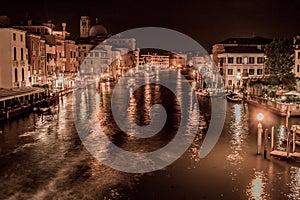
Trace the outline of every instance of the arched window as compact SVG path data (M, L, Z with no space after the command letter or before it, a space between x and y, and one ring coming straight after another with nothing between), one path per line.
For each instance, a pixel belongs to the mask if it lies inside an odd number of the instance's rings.
M18 82L18 71L15 67L15 82Z
M22 68L22 81L24 81L24 68Z

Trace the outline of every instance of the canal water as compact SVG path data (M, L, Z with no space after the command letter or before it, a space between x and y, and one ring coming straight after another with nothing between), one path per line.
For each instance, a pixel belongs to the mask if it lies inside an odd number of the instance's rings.
M54 115L47 115L43 116L33 113L0 125L0 199L299 199L300 193L300 164L296 162L290 162L279 160L268 155L266 160L262 155L256 155L256 143L257 121L256 116L259 112L263 112L265 117L262 122L263 128L267 128L269 133L273 125L275 132L275 149L285 150L285 145L281 142L285 137L285 119L244 104L227 103L226 117L224 127L220 137L216 145L208 155L201 160L198 154L205 135L198 131L193 143L183 155L172 164L160 170L148 173L138 174L121 172L104 165L92 156L82 143L79 137L74 123L73 110L74 106L73 95L69 94L61 99ZM157 103L162 103L166 108L168 115L167 124L159 135L152 137L150 141L146 139L140 140L133 140L120 131L113 120L110 108L111 91L114 89L112 84L103 83L98 92L94 89L82 89L80 95L84 98L90 97L95 103L95 110L94 114L98 115L100 124L105 127L109 139L120 147L132 152L151 151L160 148L171 141L180 123L180 111L178 103L167 89L157 85L147 85L133 93L130 102L131 114L136 124L143 125L148 124L150 119L147 113L150 104ZM200 110L209 116L210 108L210 102L207 97L199 98ZM289 124L300 124L298 118L290 118ZM175 95L187 95L179 92ZM83 105L82 109L86 109Z

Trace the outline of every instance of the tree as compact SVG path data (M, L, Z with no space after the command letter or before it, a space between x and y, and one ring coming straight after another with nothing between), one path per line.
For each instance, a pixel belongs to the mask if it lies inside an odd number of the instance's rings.
M266 59L265 64L266 68L265 70L266 74L269 74L268 82L272 85L282 85L288 89L293 90L291 89L295 89L296 83L296 79L294 74L292 71L294 67L294 51L293 40L291 39L282 39L278 40L273 40L270 44L266 46L265 51Z

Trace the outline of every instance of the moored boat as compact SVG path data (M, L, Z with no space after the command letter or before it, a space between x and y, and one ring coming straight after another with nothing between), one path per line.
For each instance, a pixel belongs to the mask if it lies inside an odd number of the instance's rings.
M237 103L241 103L242 101L242 97L240 97L240 95L236 93L230 92L230 93L226 95L226 97L227 101Z

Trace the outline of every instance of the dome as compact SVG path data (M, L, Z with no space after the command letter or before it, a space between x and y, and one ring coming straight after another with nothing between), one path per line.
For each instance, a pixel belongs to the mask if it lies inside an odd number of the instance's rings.
M99 25L99 21L100 20L96 19L96 24L93 26L91 28L89 32L89 35L91 36L95 36L102 35L100 36L107 35L108 35L108 31L107 31L106 27L100 24Z

